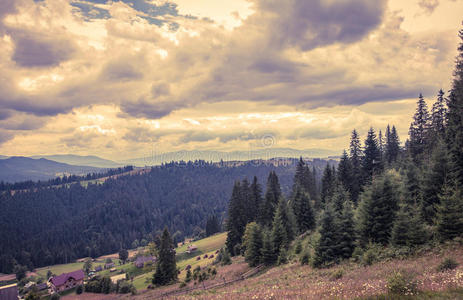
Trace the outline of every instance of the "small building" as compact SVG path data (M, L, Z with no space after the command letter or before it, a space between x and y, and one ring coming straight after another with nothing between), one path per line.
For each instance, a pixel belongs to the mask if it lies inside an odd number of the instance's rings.
M47 283L44 282L44 283L37 284L36 287L38 291L42 291L47 289L48 287Z
M137 268L143 268L146 262L147 263L154 263L156 262L156 258L152 256L138 256L134 263Z
M110 277L111 280L113 284L117 284L118 281L122 280L126 280L126 274L124 273L125 274L121 274Z
M114 262L110 262L112 263L107 263L104 265L104 269L110 269L115 267L115 266Z
M95 272L101 272L103 269L101 265L95 267Z
M83 271L84 270L78 270L68 273L64 273L58 276L51 277L49 280L50 285L53 291L58 292L59 292L70 289L83 284L83 282L85 275Z
M19 295L18 291L17 284L9 284L11 285L1 286L0 289L0 300L18 300L18 295Z
M186 251L187 253L191 253L197 250L197 247L194 245L189 245L191 246L187 246L187 250Z

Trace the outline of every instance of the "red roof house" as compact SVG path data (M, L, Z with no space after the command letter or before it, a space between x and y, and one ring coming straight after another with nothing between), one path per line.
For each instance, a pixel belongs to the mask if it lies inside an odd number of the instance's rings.
M58 276L55 276L49 279L52 288L55 292L59 292L70 289L79 285L82 285L85 275L83 271L84 270L78 270L68 273L64 273Z

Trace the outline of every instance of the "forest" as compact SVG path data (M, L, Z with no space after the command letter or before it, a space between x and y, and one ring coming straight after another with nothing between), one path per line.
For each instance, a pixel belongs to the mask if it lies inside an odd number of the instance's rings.
M440 89L430 109L420 93L405 143L401 143L399 135L394 125L387 125L384 131L370 128L362 145L361 138L356 130L352 131L349 147L344 151L337 167L326 165L319 187L310 169L301 157L296 169L291 193L287 198L282 194L278 176L272 171L268 176L265 193L255 180L251 184L246 180L235 182L229 204L227 225L228 235L226 245L230 255L244 255L250 266L280 264L286 262L289 246L298 236L306 234L317 234L317 242L313 253L302 254L301 263L310 263L315 267L327 267L353 256L355 252L359 252L376 247L391 247L408 254L423 245L448 241L463 236L463 201L462 197L463 177L463 42L459 48L452 89L446 94ZM459 37L463 40L463 30Z
M235 180L256 175L261 182L272 169L279 176L283 193L290 192L295 165L275 166L271 164L250 162L234 167L225 166L199 161L170 163L155 167L145 174L121 176L116 179L109 179L103 184L90 184L85 188L78 183L54 188L47 187L59 182L51 180L48 184L36 183L18 183L14 187L33 187L37 190L26 190L12 194L5 192L0 195L0 273L11 273L16 266L25 266L29 269L54 264L71 262L78 258L89 256L95 257L142 245L153 240L166 225L176 240L181 240L186 236L205 235L218 230L207 221L215 216L221 224L223 220L229 197L229 190ZM312 163L320 180L322 169L327 161L317 160Z

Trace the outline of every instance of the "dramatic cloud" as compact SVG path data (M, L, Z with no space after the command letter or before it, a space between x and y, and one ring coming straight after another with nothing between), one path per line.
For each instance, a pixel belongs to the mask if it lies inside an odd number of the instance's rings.
M184 0L154 1L150 0L94 1L80 0L60 1L8 0L0 2L0 91L0 109L1 151L12 154L18 149L28 153L48 151L81 153L100 148L109 157L116 158L120 153L138 155L153 143L158 143L164 151L188 149L213 149L236 150L256 145L265 134L273 135L281 147L341 147L354 127L365 130L371 125L386 126L386 118L402 124L396 124L405 135L416 96L421 92L431 99L440 87L448 90L454 61L460 15L454 12L463 10L463 1L337 0L251 0L238 0L228 3L211 0L190 1ZM423 16L423 9L431 15Z

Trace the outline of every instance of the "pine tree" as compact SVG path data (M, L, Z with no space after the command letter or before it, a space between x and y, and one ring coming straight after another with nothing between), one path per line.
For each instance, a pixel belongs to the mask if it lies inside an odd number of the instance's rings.
M279 251L282 247L287 248L290 242L294 239L295 233L295 226L293 216L291 216L292 210L288 209L286 201L283 197L281 197L277 207L272 225L272 232L273 248L276 252L276 255L278 255Z
M333 196L332 197L331 204L335 213L341 214L345 203L350 201L350 197L348 192L345 190L341 184L336 184L334 190Z
M296 185L291 202L298 230L302 233L312 229L315 227L315 220L313 211L309 195L300 187Z
M446 122L447 118L447 113L446 100L444 96L445 94L443 90L441 89L438 94L437 99L433 105L431 113L431 130L433 133L434 138L439 137L444 137L445 135Z
M261 252L262 256L262 263L268 266L273 264L276 262L277 258L273 245L274 245L272 240L271 233L267 230L263 232L263 244Z
M424 158L426 146L428 142L428 134L430 122L430 118L426 102L425 103L424 99L421 93L419 99L417 103L417 108L410 127L409 133L410 137L409 146L409 152L415 163L420 163L423 158Z
M416 206L422 203L421 175L417 166L409 158L405 163L405 179L404 177L405 185L405 203L412 206Z
M353 216L352 205L353 205L351 201L348 200L344 202L342 211L338 218L338 224L337 228L338 234L337 240L338 254L343 259L350 258L355 248L355 226Z
M321 185L322 185L321 195L321 199L322 205L326 205L326 204L331 198L333 194L334 190L335 174L333 174L333 170L329 164L327 164L325 168L323 173Z
M392 245L397 246L405 246L412 247L424 244L427 238L427 234L423 225L423 221L420 216L416 207L405 204L401 206L400 210L397 212L393 227L391 233L391 237L390 241Z
M345 190L350 192L351 194L351 190L353 183L353 169L352 164L350 160L346 151L344 150L338 166L337 176L338 178L338 182L340 182Z
M313 262L313 266L318 268L336 261L337 257L336 248L338 247L337 243L336 232L336 228L333 210L332 212L330 205L328 205L325 210L323 214L321 219L320 230L320 238L315 248L315 252Z
M218 220L217 216L213 215L214 216L210 216L206 222L206 229L205 227L206 236L210 236L221 231L220 226L219 220Z
M437 206L437 230L442 241L452 239L463 234L463 209L462 196L460 191L452 187L446 183L443 188L440 197L440 205Z
M259 209L262 203L262 189L260 184L259 184L256 176L254 176L253 181L250 188L251 190L251 203L249 207L247 208L250 212L250 221L257 221L258 216L259 212Z
M152 280L153 284L158 285L166 285L171 283L177 280L177 276L176 255L174 249L174 245L167 227L166 227L162 234L158 260L156 266L156 270Z
M281 195L281 190L278 178L275 172L271 171L268 177L267 183L267 187L264 200L259 210L259 216L258 220L260 225L268 227L271 226L277 204Z
M354 204L357 205L359 195L361 191L362 184L361 166L362 156L362 152L359 135L355 129L354 129L351 136L350 147L350 159L352 166L352 177L351 186L348 190L351 194L351 198Z
M261 255L262 257L261 251L263 246L262 235L261 230L258 224L253 222L247 224L244 236L243 243L245 247L245 259L251 267L257 266L261 261Z
M398 185L392 183L391 180L390 175L386 174L381 177L376 178L370 186L366 187L365 191L362 195L358 210L359 217L357 227L361 243L365 244L370 241L386 245L389 240L399 201L400 193Z
M385 156L385 160L389 165L395 162L397 159L399 155L400 151L400 142L395 126L392 126L392 130L388 124L386 131L386 135Z
M231 198L229 204L228 210L227 231L228 231L226 243L227 248L228 252L232 255L239 255L239 253L234 253L235 246L242 243L242 236L244 232L247 221L246 207L244 206L244 202L242 198L243 194L241 191L241 185L238 180L234 185Z
M381 130L379 130L378 137L378 143L379 157L381 162L383 162L385 149L384 140L383 135Z
M380 172L382 167L380 153L376 136L374 129L370 127L367 137L365 141L365 146L364 153L362 161L362 173L364 177L364 182L371 182L372 177Z
M422 187L422 201L421 206L423 218L428 224L432 224L436 215L436 208L439 203L439 195L441 192L443 186L448 178L449 171L446 145L441 138L438 138L433 151L429 167L425 169Z
M456 60L456 65L454 73L454 77L448 103L448 113L447 138L447 144L449 152L449 156L450 168L452 177L460 188L463 187L463 107L463 30L460 29L459 36L462 41L458 48L459 53Z

